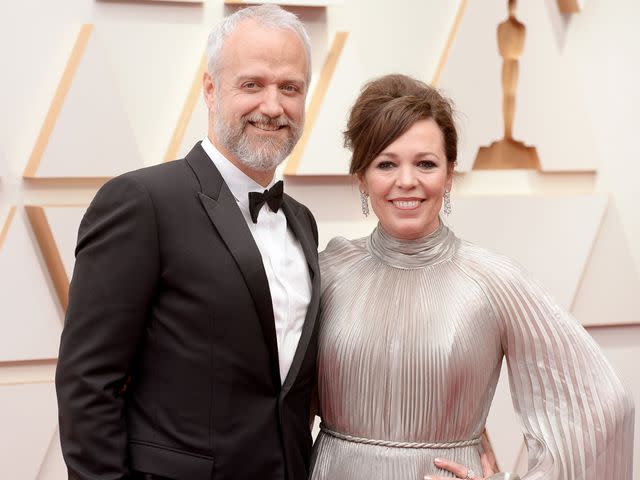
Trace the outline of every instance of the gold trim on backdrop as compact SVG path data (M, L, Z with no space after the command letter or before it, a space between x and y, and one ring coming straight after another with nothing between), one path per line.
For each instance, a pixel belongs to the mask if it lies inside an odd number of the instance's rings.
M31 155L23 174L24 177L35 177L51 134L53 130L67 95L94 27L92 24L85 24L81 28L64 71L63 75L57 88L44 122L42 126Z
M458 30L467 5L467 0L461 0L444 48L441 55L433 77L431 82L435 87L438 83L446 62L454 40L457 35Z
M42 365L46 365L57 364L57 358L44 358L46 359L22 360L18 360L0 361L0 367L24 367Z
M13 219L15 215L16 211L16 207L14 206L9 209L7 217L1 230L0 231L0 250L2 247L5 239L7 235Z
M0 387L49 383L53 383L55 379L55 371L57 363L57 358L46 359L13 361L0 361Z
M348 36L349 32L336 32L332 45L328 53L321 71L320 76L312 97L307 111L304 131L299 141L288 159L284 173L286 175L296 175L299 163L316 121L322 104L327 92L332 77L334 73Z
M58 297L62 309L66 312L68 304L69 279L56 244L43 207L39 206L24 206L44 259Z
M164 157L164 162L170 161L176 159L178 154L179 148L183 140L186 129L194 111L196 103L202 92L202 78L207 66L207 58L206 53L203 55L195 77L193 81L182 111L175 128L170 142Z
M33 185L38 187L69 188L94 188L98 189L113 177L30 177L24 179L26 184Z

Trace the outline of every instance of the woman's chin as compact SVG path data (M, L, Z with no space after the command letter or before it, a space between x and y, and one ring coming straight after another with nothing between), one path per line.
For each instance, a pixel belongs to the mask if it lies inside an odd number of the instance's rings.
M434 219L436 220L427 223L427 222L416 220L403 220L395 222L392 224L386 225L382 222L382 228L390 235L399 239L410 240L421 238L433 232L439 226L439 219Z

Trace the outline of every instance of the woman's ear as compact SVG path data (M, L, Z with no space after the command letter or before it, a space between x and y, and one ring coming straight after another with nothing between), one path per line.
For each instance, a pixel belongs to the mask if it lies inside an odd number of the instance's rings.
M363 193L368 194L368 188L363 174L362 173L358 173L357 172L356 177L358 181L358 185L359 191Z
M448 168L446 181L445 182L445 190L450 192L452 188L452 186L454 171L453 165Z

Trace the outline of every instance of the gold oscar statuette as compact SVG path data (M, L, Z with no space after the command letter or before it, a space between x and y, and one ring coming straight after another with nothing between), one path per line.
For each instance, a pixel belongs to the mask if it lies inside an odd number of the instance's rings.
M535 169L540 170L540 164L535 147L525 145L523 142L514 139L512 134L515 111L516 97L519 69L519 58L523 53L526 31L526 27L515 18L516 0L508 0L509 17L498 25L497 34L497 42L500 55L503 59L502 70L503 105L504 136L487 147L480 148L472 169Z

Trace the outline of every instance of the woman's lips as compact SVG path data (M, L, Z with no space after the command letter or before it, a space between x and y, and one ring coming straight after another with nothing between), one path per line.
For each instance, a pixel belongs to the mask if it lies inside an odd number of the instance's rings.
M422 199L395 199L390 201L395 207L404 210L412 210L418 208L424 200Z

